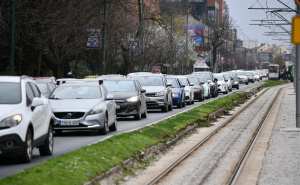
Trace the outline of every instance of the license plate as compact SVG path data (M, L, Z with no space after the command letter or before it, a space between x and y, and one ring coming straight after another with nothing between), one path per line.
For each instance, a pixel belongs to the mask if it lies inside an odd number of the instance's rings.
M60 119L59 124L59 125L64 126L68 126L73 125L71 126L75 125L79 125L79 121L68 121L70 120L66 121L61 121Z

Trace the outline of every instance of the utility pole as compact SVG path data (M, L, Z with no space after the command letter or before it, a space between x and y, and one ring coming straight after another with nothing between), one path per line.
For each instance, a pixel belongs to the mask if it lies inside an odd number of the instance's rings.
M188 34L189 36L188 31L188 15L189 13L188 0L186 0L187 5L186 3L187 13L187 22L186 37L186 73L185 71L186 75L188 71Z
M299 128L300 128L300 80L299 76L300 70L300 47L299 36L297 36L297 39L295 39L296 35L295 31L296 29L296 25L295 23L297 19L299 20L300 12L300 0L295 0L295 3L298 11L296 17L293 18L293 33L292 40L296 46L296 60L294 64L295 66L295 70L296 70L294 74L295 74L294 80L296 80L296 127ZM298 21L298 28L300 22ZM297 42L294 41L297 40ZM298 32L297 34L299 34Z
M171 74L173 74L173 58L174 54L173 47L173 0L171 0L171 31L170 38L171 52Z
M140 71L143 72L144 58L144 0L142 0L141 15L141 62Z
M104 3L104 15L103 30L103 43L102 58L102 75L106 74L105 73L105 56L106 40L106 14L107 4L107 0L105 0Z
M11 0L11 4L10 19L10 51L9 68L9 75L12 76L14 75L14 28L15 12L15 0Z

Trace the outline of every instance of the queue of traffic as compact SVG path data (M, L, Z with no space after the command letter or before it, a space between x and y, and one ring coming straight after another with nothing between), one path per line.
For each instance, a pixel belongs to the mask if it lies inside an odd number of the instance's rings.
M162 112L172 111L174 106L181 108L192 104L196 101L204 101L213 97L217 97L220 92L226 94L234 88L239 89L239 84L258 81L262 79L262 73L258 71L231 71L220 73L197 72L187 75L173 75L155 74L147 72L139 72L131 73L126 76L120 75L104 75L96 78L78 79L67 78L55 80L53 77L49 78L45 77L33 78L26 76L16 77L0 76L0 106L1 110L0 117L0 157L7 156L17 156L21 162L30 162L32 158L32 151L34 147L38 147L41 155L52 155L54 143L54 132L58 134L64 131L93 130L102 135L106 134L110 131L116 131L118 126L117 121L117 117L124 117L133 116L134 120L139 120L148 116L147 111L150 109L158 109Z

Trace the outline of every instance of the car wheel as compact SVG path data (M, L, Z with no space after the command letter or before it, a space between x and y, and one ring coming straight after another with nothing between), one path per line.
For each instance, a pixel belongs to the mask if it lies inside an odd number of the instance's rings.
M239 89L239 85L238 84L237 89Z
M54 140L53 133L53 129L52 125L49 125L48 134L47 138L45 142L42 146L39 147L39 152L41 156L52 155L53 153Z
M233 89L232 88L228 90L230 91L231 93Z
M138 110L138 115L137 113L134 117L135 120L141 120L141 115L140 110Z
M142 114L142 118L147 118L147 108L146 108L144 113Z
M102 135L106 135L107 134L109 130L108 125L108 120L107 115L105 115L104 124L103 128L98 130L98 133Z
M185 99L185 95L183 95L182 100L183 100L182 103L182 107L185 107L186 105Z
M22 155L20 157L20 161L24 163L29 163L31 161L32 157L33 145L32 147L33 142L32 138L32 134L31 130L28 130L26 136L25 144L25 148Z
M168 108L169 111L172 111L173 109L173 104L171 103Z
M117 115L115 115L115 119L113 124L109 127L109 131L116 131L117 129Z
M246 85L248 85L248 82L246 82Z
M168 105L167 104L160 110L163 112L168 112Z

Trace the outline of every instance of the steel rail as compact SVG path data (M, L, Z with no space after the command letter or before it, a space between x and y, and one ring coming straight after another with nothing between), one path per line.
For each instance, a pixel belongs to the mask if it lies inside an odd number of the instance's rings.
M192 147L182 155L179 157L168 166L161 171L154 177L145 184L146 185L152 185L156 183L160 180L173 169L182 161L186 159L190 154L203 144L209 139L217 132L223 127L233 120L235 118L253 103L257 100L258 100L260 96L261 96L269 90L270 89L268 89L264 91L253 100L240 109L240 110L231 116L214 130L208 135Z
M278 96L281 92L284 87L283 87L279 89L272 101L272 103L267 110L264 116L255 132L251 141L250 141L248 146L244 152L244 153L237 166L228 184L230 185L234 185L238 179L244 165L245 165L246 161L256 142L267 120L269 116L272 111L275 104L277 102Z

